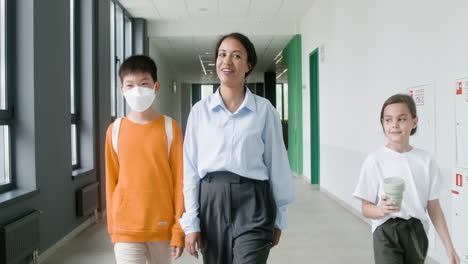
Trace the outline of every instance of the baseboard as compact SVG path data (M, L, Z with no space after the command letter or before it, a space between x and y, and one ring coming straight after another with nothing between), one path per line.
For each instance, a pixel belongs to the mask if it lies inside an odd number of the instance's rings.
M96 215L92 215L88 218L81 224L64 237L52 246L40 254L39 255L38 259L38 263L42 263L48 258L52 255L63 246L78 235L89 227L97 221Z
M300 178L305 180L309 180L307 177L301 174L298 174L293 171L291 171L292 174L294 178Z
M349 212L369 225L371 225L371 221L363 216L362 215L361 211L360 211L355 208L351 206L347 203L329 191L325 188L321 186L320 187L320 191L326 195L328 197L337 203L344 208Z

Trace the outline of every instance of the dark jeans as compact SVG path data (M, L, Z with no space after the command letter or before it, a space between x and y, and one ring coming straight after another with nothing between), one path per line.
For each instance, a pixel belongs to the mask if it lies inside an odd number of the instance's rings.
M420 220L415 218L407 220L399 218L390 219L376 229L373 234L375 263L378 264L423 264L427 254L428 246L428 241L426 233Z
M260 181L242 177L230 172L213 172L205 176L200 182L200 212L202 247L203 260L205 264L259 264L266 263L270 251L276 214L276 206L271 193L268 181Z

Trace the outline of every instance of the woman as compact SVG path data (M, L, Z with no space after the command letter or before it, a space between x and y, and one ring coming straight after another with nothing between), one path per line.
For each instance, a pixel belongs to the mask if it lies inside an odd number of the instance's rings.
M190 254L198 258L197 250L201 248L204 264L266 263L270 248L278 244L281 234L281 230L287 228L287 208L294 199L294 190L293 181L283 141L280 119L276 109L265 99L252 94L245 86L246 78L255 66L257 59L254 47L248 38L239 33L232 33L221 38L216 46L216 72L221 84L216 93L197 103L193 108L188 119L184 148L184 191L186 211L180 221L186 235L186 248Z

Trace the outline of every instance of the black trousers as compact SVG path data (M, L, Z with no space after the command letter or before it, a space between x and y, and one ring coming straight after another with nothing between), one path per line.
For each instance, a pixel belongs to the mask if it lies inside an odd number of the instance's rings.
M375 263L378 264L424 264L428 248L428 241L426 233L420 220L415 218L407 220L399 218L390 219L376 229L373 235Z
M207 174L200 182L200 218L202 245L202 252L204 264L261 264L266 263L270 251L276 214L276 206L271 193L268 181L260 181L246 178L230 172L215 172Z

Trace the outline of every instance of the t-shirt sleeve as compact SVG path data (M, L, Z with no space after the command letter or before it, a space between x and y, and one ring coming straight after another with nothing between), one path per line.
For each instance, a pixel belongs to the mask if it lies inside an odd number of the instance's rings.
M366 200L375 204L377 204L378 200L379 181L378 172L375 162L372 158L368 157L362 165L360 174L359 179L357 185L353 194L354 197L362 200Z
M430 166L429 191L429 195L428 200L435 200L439 199L441 186L441 180L439 167L434 159L430 159Z

